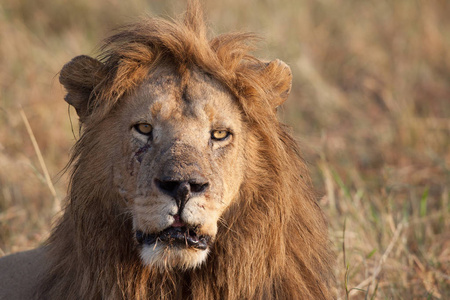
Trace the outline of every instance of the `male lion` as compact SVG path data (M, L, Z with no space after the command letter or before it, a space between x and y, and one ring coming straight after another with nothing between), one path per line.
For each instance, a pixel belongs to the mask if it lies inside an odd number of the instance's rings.
M77 110L83 132L75 147L71 162L73 166L70 189L63 215L44 247L0 259L0 299L190 299L329 299L333 297L332 257L325 219L314 197L306 168L296 144L276 116L276 108L286 100L291 87L291 72L286 64L278 60L263 62L247 53L255 36L248 34L225 34L208 40L198 3L189 4L183 21L148 19L126 27L106 41L99 60L79 55L62 68L59 79L67 91L65 100Z

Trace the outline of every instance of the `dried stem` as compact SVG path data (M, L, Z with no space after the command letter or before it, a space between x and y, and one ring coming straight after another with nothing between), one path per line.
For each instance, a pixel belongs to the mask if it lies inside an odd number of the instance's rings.
M45 180L50 191L54 199L53 206L54 213L56 213L60 211L60 202L57 196L56 191L53 184L44 160L37 142L27 117L23 109L24 108L20 108L20 114L23 120L29 136L32 143L42 169Z

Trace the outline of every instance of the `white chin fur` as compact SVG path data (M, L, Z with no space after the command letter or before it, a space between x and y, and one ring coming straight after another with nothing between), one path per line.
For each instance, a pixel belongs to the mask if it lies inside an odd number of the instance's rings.
M140 252L140 256L143 263L145 265L158 268L162 270L172 269L176 267L184 270L199 267L206 259L210 249L203 250L187 248L180 248L167 246L166 244L158 244L153 245L144 245Z

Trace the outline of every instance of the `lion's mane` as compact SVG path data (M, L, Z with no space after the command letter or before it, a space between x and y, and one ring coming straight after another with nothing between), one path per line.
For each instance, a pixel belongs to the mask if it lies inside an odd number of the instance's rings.
M64 213L51 235L47 247L51 263L50 271L43 282L37 297L41 299L254 299L333 299L333 259L324 216L316 201L306 167L297 145L284 126L277 120L272 103L275 96L265 87L282 82L268 71L263 77L256 66L264 63L249 55L255 36L241 33L224 34L208 40L200 8L192 1L183 20L146 19L136 24L124 28L107 40L101 54L104 75L90 80L96 84L90 96L92 111L89 118L83 121L81 136L73 150L71 183ZM155 63L167 58L178 64L180 71L193 65L225 84L238 100L249 135L246 151L249 162L239 198L223 215L216 240L205 264L198 268L186 271L174 270L163 272L144 267L134 249L131 218L124 210L124 202L113 187L112 171L114 158L108 155L109 142L98 137L99 124L103 117L119 103L122 96L136 88ZM70 75L61 73L61 80Z

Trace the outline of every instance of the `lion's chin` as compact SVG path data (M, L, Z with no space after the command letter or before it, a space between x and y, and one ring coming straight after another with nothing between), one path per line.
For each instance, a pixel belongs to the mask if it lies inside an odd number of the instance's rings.
M199 235L195 229L183 223L183 226L171 226L156 234L148 234L138 230L136 233L136 240L142 246L140 255L144 265L158 268L162 270L173 269L186 269L195 268L202 264L206 259L209 251L209 245L211 241L211 237L207 235Z
M155 268L160 269L161 271L173 269L180 269L185 270L199 267L206 259L210 249L200 250L195 248L179 247L173 247L165 243L156 243L152 245L143 245L140 252L141 259L144 265Z

